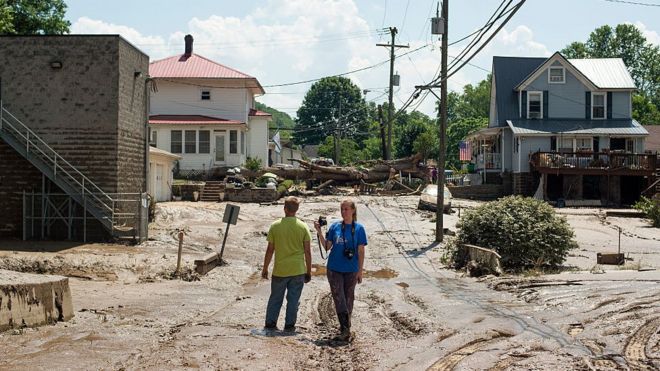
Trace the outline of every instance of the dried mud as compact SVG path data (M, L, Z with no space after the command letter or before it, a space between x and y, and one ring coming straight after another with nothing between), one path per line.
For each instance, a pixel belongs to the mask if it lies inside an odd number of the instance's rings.
M357 196L358 215L369 235L364 280L357 288L353 319L353 342L334 341L338 325L326 278L324 263L313 240L314 277L302 292L296 332L262 331L270 284L260 276L268 224L283 214L282 203L269 205L241 204L238 224L229 229L224 259L230 263L199 277L193 270L193 260L220 248L225 228L221 222L225 203L179 202L158 204L155 222L150 225L150 240L139 246L54 244L0 241L0 268L69 276L76 316L70 322L0 334L0 369L314 369L325 370L418 369L559 370L660 369L660 272L660 232L639 219L605 218L601 209L561 209L574 229L581 249L571 252L564 268L555 274L472 279L442 266L443 244L434 243L433 213L416 210L417 196L385 197ZM338 220L339 195L306 198L297 215L309 225L321 215ZM629 259L623 267L595 265L596 253L617 251L618 227L623 228L621 249ZM185 231L182 275L174 275L179 230ZM453 230L458 217L454 214L445 216L445 226ZM453 200L465 208L478 204L472 201Z

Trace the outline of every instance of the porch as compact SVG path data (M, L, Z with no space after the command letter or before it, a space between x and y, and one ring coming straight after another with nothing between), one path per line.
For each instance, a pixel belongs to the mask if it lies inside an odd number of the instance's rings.
M530 155L530 163L536 171L542 173L565 174L600 175L645 176L653 176L656 169L657 159L657 154L642 154L610 151L608 152L593 152L589 151L567 152L558 152L554 151L548 152L538 151Z

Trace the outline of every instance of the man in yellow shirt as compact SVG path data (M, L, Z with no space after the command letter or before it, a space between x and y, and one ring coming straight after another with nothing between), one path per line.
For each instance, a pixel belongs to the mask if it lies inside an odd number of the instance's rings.
M267 279L270 262L274 252L275 258L271 282L271 290L266 313L265 328L272 330L277 329L277 322L284 297L286 291L287 302L284 331L294 332L300 298L304 284L311 280L311 252L310 245L311 237L308 226L295 216L301 202L295 197L286 197L284 205L285 217L274 222L270 227L267 238L268 244L264 259L264 263L262 271L262 278Z

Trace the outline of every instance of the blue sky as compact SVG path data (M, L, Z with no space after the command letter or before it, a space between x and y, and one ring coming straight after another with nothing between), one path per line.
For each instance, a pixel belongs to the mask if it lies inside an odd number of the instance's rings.
M72 33L103 33L120 34L156 60L183 52L183 35L191 33L195 40L194 52L254 76L266 87L267 94L257 100L294 115L310 84L275 87L267 86L313 79L370 66L388 59L388 49L374 45L389 41L389 35L378 30L392 26L399 28L397 43L410 45L412 49L428 45L419 51L397 59L396 69L401 76L401 85L395 92L395 106L408 98L415 86L429 81L436 72L440 63L439 40L430 36L429 19L435 12L437 2L429 0L264 0L260 1L192 0L117 0L109 1L67 0L67 18L72 22ZM637 1L659 6L646 6L600 0L529 0L486 48L467 66L450 79L449 89L460 90L466 83L475 83L486 77L493 55L548 56L573 41L585 41L592 30L605 24L633 23L637 25L652 43L660 46L660 0L641 0ZM500 4L500 0L450 0L449 41L457 40L482 26ZM348 76L361 88L370 90L366 99L378 102L385 101L389 70L388 64ZM418 106L421 111L431 115L434 102L430 96ZM468 41L449 47L449 55L457 55Z

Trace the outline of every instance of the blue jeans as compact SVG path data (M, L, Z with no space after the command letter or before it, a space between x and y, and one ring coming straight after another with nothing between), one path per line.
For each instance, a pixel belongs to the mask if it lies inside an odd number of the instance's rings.
M265 324L268 328L276 326L286 290L287 304L285 318L285 326L295 326L297 318L297 313L299 305L299 301L304 284L304 274L287 277L280 277L272 276L271 283L271 293L268 301Z

